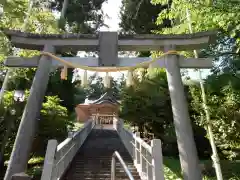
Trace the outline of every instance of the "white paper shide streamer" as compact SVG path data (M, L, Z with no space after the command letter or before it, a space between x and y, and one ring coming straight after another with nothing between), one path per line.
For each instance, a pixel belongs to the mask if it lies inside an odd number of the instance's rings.
M106 74L104 78L104 87L106 88L110 88L110 77L108 72L106 72Z
M131 70L129 70L127 74L126 85L128 87L132 85L133 85L133 71Z
M88 70L84 70L83 74L81 78L81 83L82 87L86 87L88 84L87 71Z

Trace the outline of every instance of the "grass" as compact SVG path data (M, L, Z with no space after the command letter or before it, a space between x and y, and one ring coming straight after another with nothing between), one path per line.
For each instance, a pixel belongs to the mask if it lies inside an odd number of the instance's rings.
M164 169L165 179L168 180L182 180L180 163L178 159L173 158L169 157L164 157ZM221 166L224 180L240 180L240 161L221 161ZM214 174L214 170L211 165L211 160L205 160L200 162L202 163L200 164L204 164L206 168L203 172L204 176L203 180L216 180L216 178Z
M163 162L164 160L164 171L165 179L168 180L180 180L181 178L181 169L179 160L169 157L164 157Z

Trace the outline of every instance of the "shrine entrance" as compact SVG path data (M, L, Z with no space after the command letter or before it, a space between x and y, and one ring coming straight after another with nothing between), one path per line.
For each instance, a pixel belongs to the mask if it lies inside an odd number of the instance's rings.
M99 99L92 101L85 100L85 103L77 105L75 109L77 116L77 120L81 122L85 122L91 119L92 120L94 120L96 124L113 124L113 118L118 116L119 108L120 103L117 101L115 97L108 92L106 92L106 93L99 98Z
M96 124L101 124L99 125L104 124L113 124L113 118L117 115L111 114L113 115L109 114L104 114L98 113L100 114L93 114L93 115L92 117Z

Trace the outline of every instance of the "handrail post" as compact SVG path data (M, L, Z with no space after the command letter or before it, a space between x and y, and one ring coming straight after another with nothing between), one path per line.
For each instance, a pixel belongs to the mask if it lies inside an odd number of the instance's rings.
M130 171L122 158L120 154L116 151L113 154L112 158L111 171L111 180L115 180L116 179L115 175L116 177L116 159L119 159L117 160L121 163L120 164L123 168L129 179L130 180L134 180L132 173Z
M153 173L153 180L164 180L163 161L162 153L161 140L159 139L154 139L151 141L152 153L152 157Z
M140 163L141 167L140 165L142 176L146 176L146 169L147 171L146 167L147 169L146 165L147 165L145 158L146 158L146 150L141 144L140 142Z
M163 161L162 153L161 140L159 139L154 139L151 141L151 145L149 145L140 138L140 133L136 131L135 135L131 132L132 137L133 151L134 152L132 157L133 157L134 164L137 169L138 172L141 177L148 180L164 180L164 176ZM118 131L122 139L126 139L127 137L127 131L123 128L122 132Z
M47 149L44 162L43 170L41 178L41 180L51 180L52 178L52 173L54 168L55 152L56 154L57 144L58 146L57 140L49 140L48 142Z
M116 176L116 162L115 155L113 155L112 159L111 172L111 180L115 180Z
M144 149L141 144L142 143L139 143L140 149L140 165L141 177L143 174L144 166L143 168L144 164L144 160L143 153Z
M146 158L148 162L147 165L147 180L152 180L153 178L153 174L152 176L153 171L152 168L153 170L152 161L152 155L148 152L146 152ZM150 163L152 164L149 164Z
M137 150L141 148L138 147L140 147L140 143L138 143L138 142L135 138L135 162L137 166L140 162L140 152ZM140 133L138 132L136 132L136 137L140 137Z

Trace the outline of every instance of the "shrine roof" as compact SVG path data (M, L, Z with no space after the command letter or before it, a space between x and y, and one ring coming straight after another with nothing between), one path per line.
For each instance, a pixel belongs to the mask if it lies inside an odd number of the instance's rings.
M120 104L113 95L108 92L107 92L104 94L98 99L92 102L92 104L100 104L107 103L119 105Z

